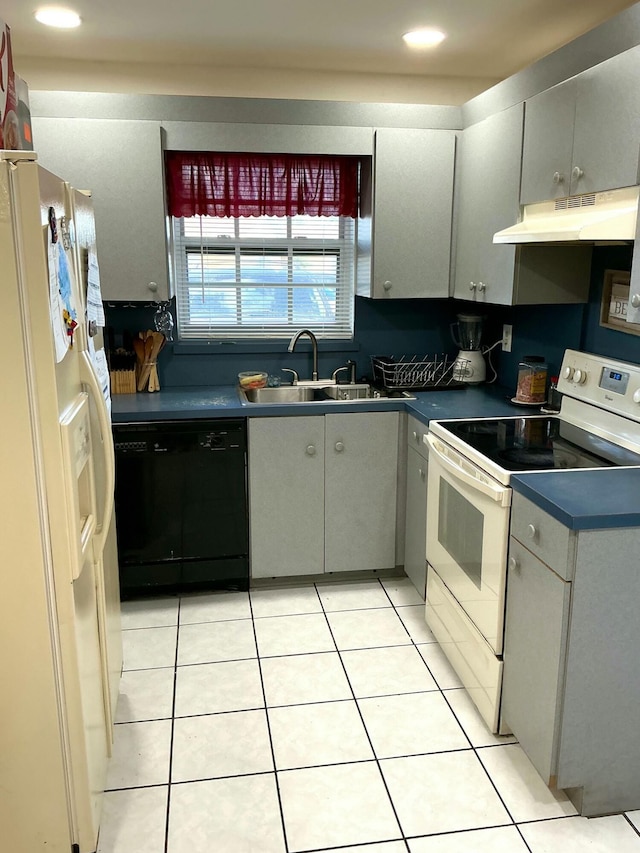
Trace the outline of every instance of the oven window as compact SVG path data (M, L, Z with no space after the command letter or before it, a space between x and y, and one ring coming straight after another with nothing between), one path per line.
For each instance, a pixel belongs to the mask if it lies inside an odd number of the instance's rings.
M482 554L484 515L444 479L440 479L438 523L438 541L479 590L481 587Z

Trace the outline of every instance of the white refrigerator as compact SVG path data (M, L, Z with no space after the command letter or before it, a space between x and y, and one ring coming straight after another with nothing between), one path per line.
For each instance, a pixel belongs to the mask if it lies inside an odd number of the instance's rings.
M1 151L0 156L0 290L3 314L0 335L0 520L0 571L2 579L0 598L0 831L2 848L17 853L91 853L96 850L102 799L112 746L113 724L122 660L116 535L113 508L114 462L109 411L108 377L101 336L87 321L87 280L96 277L95 236L90 198L40 167L33 152Z

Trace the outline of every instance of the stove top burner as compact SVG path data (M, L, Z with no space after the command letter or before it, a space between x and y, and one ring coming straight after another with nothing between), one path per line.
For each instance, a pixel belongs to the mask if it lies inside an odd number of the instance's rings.
M554 454L553 449L539 448L513 448L497 451L497 457L504 462L508 463L507 467L514 466L518 468L536 469L554 467Z
M466 445L472 448L508 472L562 469L593 468L604 468L619 465L640 465L640 456L557 417L531 416L481 420L442 422L441 426Z
M497 435L499 430L499 421L479 421L475 422L465 422L460 425L460 433L468 435Z

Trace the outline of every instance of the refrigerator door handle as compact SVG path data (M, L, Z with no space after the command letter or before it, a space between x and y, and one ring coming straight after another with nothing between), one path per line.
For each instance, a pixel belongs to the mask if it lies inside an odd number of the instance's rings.
M94 540L96 547L96 556L104 551L105 543L108 532L114 504L115 474L115 463L113 439L110 420L100 385L93 368L89 354L86 350L81 352L81 378L94 400L99 422L104 456L104 512L103 517L97 525Z

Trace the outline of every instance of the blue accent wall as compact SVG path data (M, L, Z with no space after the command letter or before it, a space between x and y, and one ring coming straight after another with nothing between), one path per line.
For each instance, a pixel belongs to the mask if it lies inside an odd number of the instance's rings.
M450 336L450 327L459 312L480 313L485 317L484 342L488 347L502 339L502 323L513 325L513 346L511 354L502 352L499 344L492 352L491 363L496 371L498 384L515 393L518 363L525 355L541 355L548 361L550 376L558 374L565 349L572 348L640 364L640 337L600 326L600 310L605 270L630 270L632 250L630 246L593 248L589 302L585 305L554 305L509 307L485 305L450 299L428 300L373 300L356 296L354 342L319 342L319 374L325 378L349 359L356 360L358 377L371 375L371 355L422 356L446 353L453 356L457 350ZM293 354L287 353L287 342L260 344L232 344L192 346L167 344L160 355L159 372L162 387L234 384L239 371L256 369L276 374L284 367L294 368L303 379L311 376L311 347L303 338ZM153 327L153 306L140 303L131 308L115 303L105 307L114 345L118 346L140 330ZM493 376L489 365L486 377Z
M584 305L524 306L493 310L502 316L501 322L511 323L513 327L513 344L512 353L499 353L499 383L515 391L518 361L526 355L542 355L549 364L549 376L557 375L565 349L570 348L640 364L640 337L600 326L601 304L605 270L631 270L632 246L596 246L593 250L588 304Z
M356 361L358 377L371 375L371 355L422 356L445 352L453 356L456 350L449 333L450 324L455 320L456 305L453 300L373 300L356 296L354 342L319 342L319 375L325 378L349 359ZM159 372L161 387L228 384L235 384L239 371L264 370L271 374L278 374L282 367L294 368L303 379L311 377L311 348L307 338L302 338L293 354L287 352L287 341L262 345L258 344L229 343L209 345L167 344L159 356ZM107 323L110 328L114 346L127 345L130 338L141 330L153 327L154 306L139 304L125 306L119 303L106 305Z
M600 325L600 312L605 270L631 270L632 246L595 248L592 267L590 300L587 307L582 350L608 356L632 363L640 363L640 337Z

